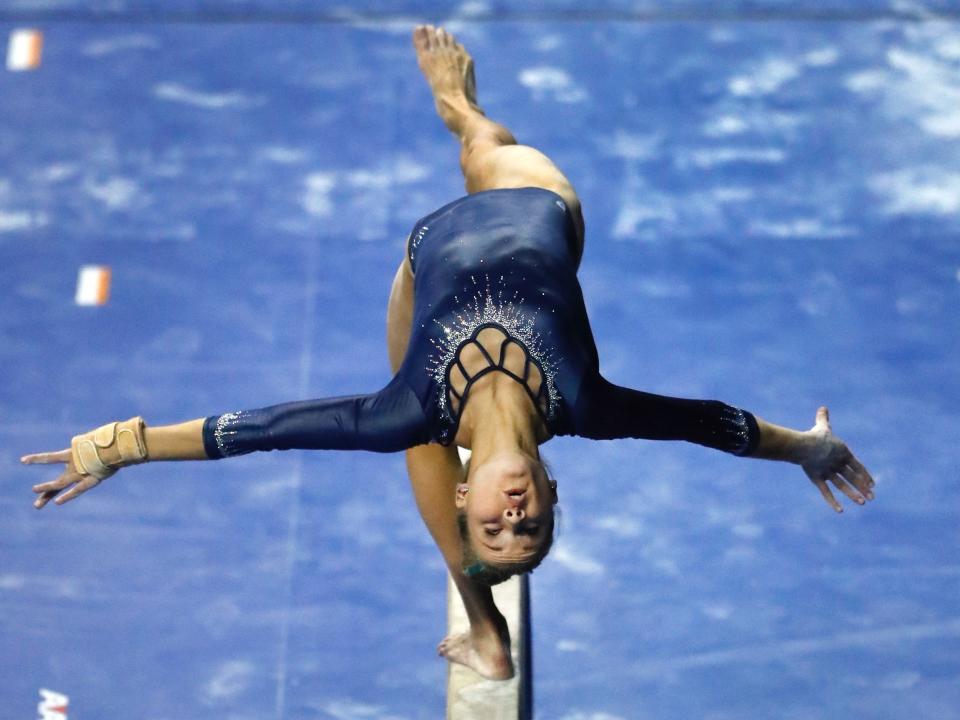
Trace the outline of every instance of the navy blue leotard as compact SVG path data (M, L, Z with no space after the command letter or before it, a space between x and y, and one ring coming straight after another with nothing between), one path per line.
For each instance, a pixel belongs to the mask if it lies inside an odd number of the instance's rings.
M717 401L669 398L615 386L600 376L598 356L576 274L579 250L570 212L558 194L535 188L484 191L456 200L417 222L406 247L414 273L414 312L408 351L397 373L383 389L370 394L296 402L208 417L204 425L204 445L209 458L219 458L255 451L281 449L357 449L391 452L430 442L452 443L471 384L486 372L504 371L523 385L552 435L576 435L593 439L632 438L685 440L740 455L750 455L760 439L754 415ZM482 353L488 367L470 377L459 361L459 351L472 343ZM518 343L527 360L522 374L504 368L505 352L509 343ZM491 326L502 340L499 358L474 342L478 332ZM456 366L469 381L461 396L454 390L449 374Z

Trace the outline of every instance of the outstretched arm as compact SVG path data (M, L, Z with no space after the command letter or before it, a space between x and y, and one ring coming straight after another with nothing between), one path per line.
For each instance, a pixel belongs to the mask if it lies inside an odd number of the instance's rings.
M615 385L597 374L584 378L575 410L574 424L575 434L594 439L631 438L661 440L683 440L739 455L751 455L756 448L760 435L756 420L751 413L715 400L684 399L653 394Z
M35 486L33 491L40 495L34 505L40 509L56 496L58 505L70 501L126 466L154 460L192 460L215 459L257 451L284 449L358 449L385 452L398 451L428 440L422 410L416 398L400 378L396 377L383 390L371 394L303 401L215 416L163 427L147 427L139 417L120 423L112 423L72 439L71 448L57 452L28 455L21 459L26 464L63 463L66 469L55 480Z
M798 431L772 424L757 418L760 436L759 444L750 457L790 462L801 465L808 478L817 486L827 503L837 512L842 512L842 507L829 488L831 484L859 505L874 499L873 488L875 484L870 474L844 443L832 433L828 409L822 406L817 412L815 424L809 431Z
M667 440L683 440L744 456L798 463L834 510L843 511L830 489L831 484L860 505L872 499L874 482L869 473L843 442L832 433L827 409L823 407L818 411L814 427L807 431L797 431L767 422L746 411L715 400L692 400L655 395L617 386L597 375L586 379L577 404L575 421L577 434L595 439L632 438Z
M423 520L442 555L463 601L470 623L469 635L461 637L448 637L440 644L440 653L452 661L467 665L486 677L493 679L505 679L514 675L510 652L510 641L506 620L496 607L490 588L466 576L463 572L461 562L463 552L459 533L454 499L457 485L462 479L462 466L456 448L431 444L410 448L406 454L408 472L417 505Z

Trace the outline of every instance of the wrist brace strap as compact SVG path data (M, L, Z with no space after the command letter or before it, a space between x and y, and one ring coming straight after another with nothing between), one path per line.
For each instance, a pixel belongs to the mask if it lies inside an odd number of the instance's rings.
M121 422L113 422L86 433L74 437L71 442L72 458L77 471L81 474L103 479L113 474L119 467L145 462L148 458L144 435L145 422L140 416Z

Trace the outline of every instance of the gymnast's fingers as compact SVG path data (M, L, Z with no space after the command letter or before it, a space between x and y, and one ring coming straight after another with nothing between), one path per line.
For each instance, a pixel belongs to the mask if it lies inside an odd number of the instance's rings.
M862 477L869 487L873 487L875 485L875 481L865 467L858 461L856 457L851 454L850 458L847 460L847 464L860 476Z
M34 507L41 510L47 503L57 495L60 491L58 488L53 490L45 491L34 501Z
M842 492L853 501L861 505L865 503L864 496L843 479L843 477L838 474L832 474L830 480L834 486Z
M52 499L69 486L84 478L73 469L69 468L54 480L32 486L33 491L41 496L34 501L34 507L41 509Z
M849 466L845 465L841 469L838 474L850 483L868 500L874 499L874 495L864 478L857 473Z
M843 508L833 495L825 479L815 479L811 478L812 482L816 485L824 499L836 512L841 513L843 512Z
M91 476L86 476L79 482L78 482L66 492L57 497L55 501L56 505L61 505L72 500L99 484L100 480Z
M36 493L44 493L52 491L59 491L80 480L83 476L71 469L67 469L59 476L55 479L47 482L34 485L32 489Z
M21 458L21 463L26 464L38 464L65 463L70 461L71 457L71 450L69 448L55 452L38 453L26 455Z
M817 429L824 430L829 433L832 432L829 416L829 409L825 406L820 406L817 411L815 421L815 426Z

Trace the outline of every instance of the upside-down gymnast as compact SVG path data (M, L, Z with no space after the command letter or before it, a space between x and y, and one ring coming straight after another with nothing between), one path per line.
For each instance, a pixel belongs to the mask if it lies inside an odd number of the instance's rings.
M596 439L633 438L684 440L738 455L798 463L834 510L841 511L830 484L860 505L873 497L874 480L841 440L832 434L826 408L817 410L814 428L802 432L778 426L721 402L670 398L616 386L603 378L576 274L583 248L584 228L579 199L567 178L542 152L516 143L509 129L487 118L477 103L472 58L447 31L429 25L416 27L413 38L419 65L428 82L442 121L459 138L461 166L469 194L422 218L411 232L388 299L387 348L394 375L386 387L372 394L296 402L212 416L170 426L148 427L139 417L73 437L69 450L24 456L24 463L66 463L59 478L34 486L36 507L73 500L125 466L149 461L217 459L251 452L281 449L359 449L385 452L404 451L418 509L439 548L464 601L471 625L469 632L443 639L439 653L494 679L513 675L506 622L493 603L489 585L539 565L552 543L557 488L540 459L538 446L558 434ZM468 470L462 466L455 446L473 449Z

